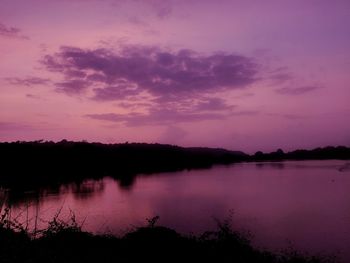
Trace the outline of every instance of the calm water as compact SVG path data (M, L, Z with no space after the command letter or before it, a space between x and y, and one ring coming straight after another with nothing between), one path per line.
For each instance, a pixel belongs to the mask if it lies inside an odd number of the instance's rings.
M233 210L233 225L235 229L248 230L253 234L253 242L256 246L273 250L283 249L291 246L309 253L330 253L338 255L343 262L350 262L350 166L345 165L350 162L330 160L331 161L292 161L277 163L247 163L228 166L219 166L206 170L196 170L136 177L134 184L127 188L122 187L110 177L99 181L87 181L79 186L74 184L63 186L58 190L47 189L40 192L28 192L24 194L2 193L2 199L13 206L13 216L19 213L22 220L28 216L32 224L36 212L41 220L37 223L42 226L62 207L61 217L66 219L71 208L80 220L85 220L84 228L92 232L121 234L134 226L145 225L145 219L156 215L160 216L159 224L171 227L185 233L197 233L215 228L215 218L226 219Z

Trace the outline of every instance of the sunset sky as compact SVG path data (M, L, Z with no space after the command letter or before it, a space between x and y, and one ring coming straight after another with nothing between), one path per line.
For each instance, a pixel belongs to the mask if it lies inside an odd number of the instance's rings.
M251 153L258 150L271 151L280 148L287 150L332 145L350 145L350 0L344 0L163 0L0 0L0 141L33 140L83 140L109 143L128 142L154 142L193 146L222 147Z

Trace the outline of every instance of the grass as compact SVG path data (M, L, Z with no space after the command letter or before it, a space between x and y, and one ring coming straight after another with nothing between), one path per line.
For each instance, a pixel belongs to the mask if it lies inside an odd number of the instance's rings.
M171 229L157 225L158 217L147 219L149 225L136 228L121 237L106 235L95 235L83 231L80 224L78 224L73 213L70 220L66 222L59 219L59 213L49 222L47 228L33 232L29 232L25 225L10 219L10 209L5 209L0 214L0 262L102 262L237 262L244 263L248 262L281 263L305 263L334 262L333 258L319 258L302 255L294 250L290 250L280 254L275 254L267 251L263 251L253 248L248 238L240 233L232 230L230 220L218 221L216 231L206 232L198 236L182 235Z

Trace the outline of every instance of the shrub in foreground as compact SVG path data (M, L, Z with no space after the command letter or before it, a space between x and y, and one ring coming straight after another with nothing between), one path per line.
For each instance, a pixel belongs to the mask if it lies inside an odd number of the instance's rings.
M156 226L157 218L150 219L148 226L137 228L121 237L102 235L94 235L81 230L74 217L68 222L64 222L55 217L49 224L47 228L36 233L30 233L23 228L10 223L4 216L0 222L0 262L110 262L237 262L246 263L250 262L279 263L306 263L329 262L333 260L303 256L293 251L279 255L254 249L247 238L241 234L232 230L228 221L219 222L217 231L207 232L199 236L186 236L166 227Z

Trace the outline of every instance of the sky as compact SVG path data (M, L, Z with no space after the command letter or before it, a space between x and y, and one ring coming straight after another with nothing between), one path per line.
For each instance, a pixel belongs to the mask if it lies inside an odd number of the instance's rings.
M0 0L0 141L47 140L59 141L63 139L79 141L83 140L108 143L133 142L162 143L192 146L219 147L253 153L258 150L271 151L281 148L286 151L301 148L307 149L330 145L350 145L350 1L346 0L92 0Z

